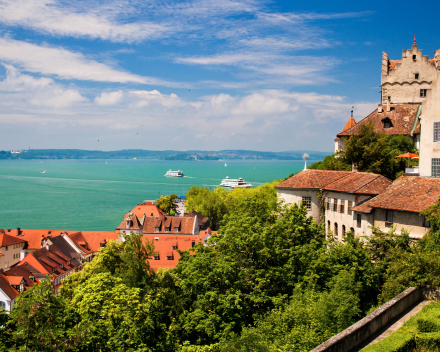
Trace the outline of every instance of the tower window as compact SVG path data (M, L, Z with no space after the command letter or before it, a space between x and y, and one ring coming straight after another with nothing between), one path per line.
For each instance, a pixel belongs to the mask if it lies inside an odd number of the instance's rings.
M420 97L426 97L427 93L427 89L420 89Z
M415 73L415 79L419 79L419 73Z
M414 55L412 57L414 62L415 60L416 62L416 55Z

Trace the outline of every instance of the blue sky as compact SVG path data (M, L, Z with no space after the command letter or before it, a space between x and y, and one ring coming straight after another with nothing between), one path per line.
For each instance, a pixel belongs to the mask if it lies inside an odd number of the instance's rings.
M414 2L364 1L224 1L202 0L180 2L164 1L121 1L0 0L0 149L61 148L116 150L123 149L190 150L250 149L268 151L280 151L301 149L331 151L335 134L340 131L349 117L352 105L357 122L373 110L379 101L381 51L387 51L392 59L400 59L402 50L411 48L415 32L418 46L430 58L440 45L436 18L440 5L432 0L416 6Z

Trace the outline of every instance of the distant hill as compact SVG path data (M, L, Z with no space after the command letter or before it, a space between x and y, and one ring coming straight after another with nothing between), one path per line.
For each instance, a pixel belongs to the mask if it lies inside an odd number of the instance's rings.
M160 151L156 151L136 149L132 149L116 151L94 151L74 149L30 149L32 150L12 151L0 151L0 159L130 159L134 158L143 159L176 160L273 160L301 160L304 153L306 152L310 155L310 160L321 160L327 155L331 154L331 152L299 151L273 152L267 152L244 150L199 151L201 150L179 151L170 150Z

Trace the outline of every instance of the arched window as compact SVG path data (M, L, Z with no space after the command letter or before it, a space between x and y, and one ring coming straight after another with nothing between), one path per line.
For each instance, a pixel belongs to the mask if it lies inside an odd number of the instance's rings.
M331 226L330 228L331 224L329 220L328 219L327 226L327 232L331 231Z
M382 120L383 124L383 128L386 129L393 127L391 120L387 117Z
M354 233L354 228L352 227L350 227L350 231L354 236L355 231Z
M336 222L334 225L334 236L337 237L338 237L338 225Z
M346 230L346 229L345 225L342 225L342 236L345 236Z

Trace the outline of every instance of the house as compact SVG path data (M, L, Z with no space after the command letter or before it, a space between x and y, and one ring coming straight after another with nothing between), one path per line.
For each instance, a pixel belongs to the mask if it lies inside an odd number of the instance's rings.
M178 217L161 215L163 216L143 216L140 218L133 213L128 213L124 218L120 225L117 227L117 231L121 234L130 235L130 233L141 234L154 234L158 235L170 233L173 233L181 235L199 235L199 227L197 219L197 216L191 217ZM123 240L122 236L119 240Z
M176 266L180 257L179 251L185 251L190 249L200 242L204 244L203 235L164 235L160 236L152 235L143 235L144 241L148 240L149 242L153 242L155 249L155 253L152 259L149 260L150 267L156 271L160 268L172 268Z
M323 187L323 194L325 197L325 208L326 232L332 232L335 238L342 240L346 232L350 231L354 232L356 217L352 210L354 206L370 199L386 191L393 182L386 177L373 173L353 172Z
M145 202L141 204L139 204L126 214L125 216L128 216L131 212L139 218L143 217L144 215L149 216L160 216L164 215L163 211L151 202Z
M29 269L23 266L24 267L15 267L5 272L0 272L0 309L3 309L9 312L12 310L15 303L15 300L21 293L30 288L35 284L39 284L40 282L30 271Z
M307 216L312 216L316 222L320 222L322 217L321 202L318 196L320 192L326 185L331 183L350 174L350 171L319 170L307 169L300 172L286 180L278 184L276 187L279 198L288 204L304 204L307 210Z
M7 230L0 230L0 269L7 269L14 265L20 261L21 251L25 248L27 241L22 238L19 238L9 235Z
M368 236L372 234L371 226L377 227L384 231L389 230L393 225L397 234L401 233L402 229L409 231L412 238L419 239L429 231L430 225L420 214L421 211L436 203L440 196L440 179L414 176L402 176L396 180L383 192L371 199L353 207L354 215L356 219L355 231L356 235L366 235Z
M199 226L199 230L206 230L208 229L210 225L209 218L197 212L193 209L192 210L192 211L183 215L186 217L197 217L197 221Z

